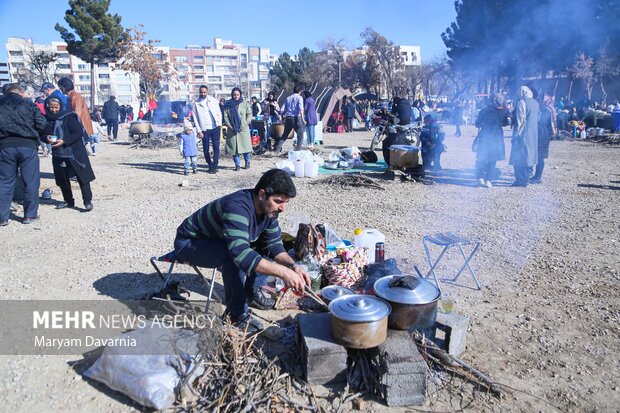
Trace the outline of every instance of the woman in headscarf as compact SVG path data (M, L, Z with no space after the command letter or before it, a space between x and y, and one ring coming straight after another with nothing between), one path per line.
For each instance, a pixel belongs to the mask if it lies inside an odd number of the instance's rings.
M242 93L240 89L236 87L231 90L231 99L225 102L223 114L224 118L224 123L227 127L226 149L228 154L232 154L236 172L240 170L240 155L243 155L245 163L244 169L249 169L250 165L250 153L252 149L250 131L250 125L252 118L252 111L251 107L242 97Z
M475 146L476 156L476 177L481 186L492 187L492 180L495 174L496 162L505 159L505 150L502 126L508 126L508 114L504 107L504 97L500 94L496 94L490 104L479 112L476 120L475 125L479 130L476 140Z
M55 97L48 97L45 102L46 118L48 122L41 140L52 145L52 164L56 183L60 188L63 196L64 202L56 206L56 209L69 208L76 208L71 187L70 178L76 177L80 186L84 205L84 211L91 211L93 208L90 184L95 178L83 140L83 127L76 113L67 111L63 106L61 100Z
M310 147L313 147L315 142L315 128L318 122L317 114L315 104L315 100L310 92L306 90L303 92L304 100L304 112L306 127L307 142Z
M532 90L526 86L520 87L520 98L517 102L514 113L514 125L509 162L514 168L515 181L511 186L522 187L526 187L529 183L529 176L528 169L534 167L538 162L538 131L539 103L534 99Z
M541 177L545 166L544 159L548 158L550 141L552 137L556 135L556 114L553 102L553 97L545 93L540 108L540 114L538 122L538 164L537 162L534 176L530 178L530 184L538 184L542 183Z

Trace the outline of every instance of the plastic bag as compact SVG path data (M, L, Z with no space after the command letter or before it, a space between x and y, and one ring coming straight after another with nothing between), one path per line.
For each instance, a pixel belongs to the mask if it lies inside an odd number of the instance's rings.
M358 147L352 146L354 147L349 147L341 149L341 152L340 150L342 156L348 159L355 159L360 157L361 153L361 152Z
M370 264L365 267L364 272L366 277L364 281L361 286L366 292L374 292L374 283L379 279L386 276L391 275L399 275L403 273L400 270L397 265L397 260L393 257L382 262Z
M342 243L342 238L340 238L333 227L328 223L324 223L325 231L325 241L327 246L332 246L339 247Z
M288 160L283 160L275 163L276 168L279 169L286 171L289 175L294 175L295 173L295 168L293 163L292 163Z
M332 151L329 156L328 159L328 160L332 162L336 162L341 160L341 156L339 151Z
M161 410L169 409L176 400L175 390L179 384L180 378L179 372L188 373L195 365L195 356L198 352L199 335L194 332L186 330L158 327L152 326L121 334L118 338L123 338L128 340L135 339L139 347L130 349L124 346L107 346L101 355L89 369L84 372L84 376L105 384L112 389L121 392L142 405ZM204 372L204 368L199 367L194 370L192 378L197 377Z

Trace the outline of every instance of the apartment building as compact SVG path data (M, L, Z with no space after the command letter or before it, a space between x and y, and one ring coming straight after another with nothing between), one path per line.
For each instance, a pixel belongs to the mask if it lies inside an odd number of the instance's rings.
M38 88L43 80L35 74L28 73L29 61L28 55L31 51L44 50L53 52L57 54L57 60L50 65L46 75L50 80L54 81L64 77L70 77L74 82L75 88L85 99L89 105L92 89L90 64L68 53L66 42L52 42L48 44L36 44L29 39L9 37L6 44L9 81L25 81L31 84L33 94L38 94ZM97 105L103 105L110 95L115 95L119 104L130 104L136 109L139 105L139 76L118 69L115 63L99 63L94 69L96 90L95 96ZM2 79L2 68L0 64L0 79Z
M4 61L5 60L0 60L0 87L7 83L10 83L10 75L9 73L8 62Z
M247 47L219 38L215 38L212 46L203 46L189 45L182 49L169 48L169 59L176 72L176 85L170 84L170 100L193 100L197 94L200 85L206 84L209 88L210 93L218 99L222 98L229 99L231 88L238 87L244 92L245 96L256 96L260 98L266 96L268 85L268 75L272 60L269 48L254 46Z

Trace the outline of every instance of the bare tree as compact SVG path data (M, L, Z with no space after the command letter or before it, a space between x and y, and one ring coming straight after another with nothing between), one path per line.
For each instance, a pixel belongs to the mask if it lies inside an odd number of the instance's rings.
M381 69L382 75L386 82L387 91L389 98L395 94L402 95L408 93L408 83L404 71L404 63L398 46L390 41L370 27L367 27L361 34L362 39L368 48L367 53L373 56Z
M595 78L594 75L594 60L583 52L579 52L576 57L576 59L571 69L572 74L575 79L581 79L583 82L586 89L588 99L592 99L591 98L592 91Z
M55 63L58 58L58 54L55 52L42 49L37 50L32 46L24 52L26 63L29 67L29 69L33 74L36 80L40 82L39 84L46 82L50 82L54 80L56 68Z
M607 101L607 94L604 83L606 79L611 78L620 74L620 67L616 59L608 54L607 47L602 47L598 57L594 63L594 77L599 82L603 96L602 101L603 105L606 105Z
M139 86L141 99L145 101L151 98L157 98L164 89L164 83L174 74L165 54L158 50L156 46L160 41L154 40L145 40L146 36L146 32L142 31L142 25L128 29L129 39L127 44L123 46L126 51L121 61L121 68L126 71L134 73L140 76Z

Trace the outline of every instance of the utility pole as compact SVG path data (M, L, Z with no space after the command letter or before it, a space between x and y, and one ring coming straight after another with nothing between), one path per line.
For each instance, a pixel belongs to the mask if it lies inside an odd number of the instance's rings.
M338 72L339 86L341 86L341 63L342 63L339 59L338 64Z

